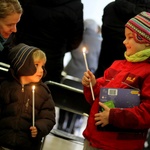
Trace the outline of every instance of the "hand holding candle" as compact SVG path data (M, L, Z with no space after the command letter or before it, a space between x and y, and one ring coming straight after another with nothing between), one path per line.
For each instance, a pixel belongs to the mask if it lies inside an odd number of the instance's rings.
M34 128L35 124L35 86L33 84L32 89L32 125Z
M83 54L86 68L87 72L89 70L88 67L86 56L86 48L84 46L82 50ZM93 89L91 81L90 83L90 87L93 100L95 100Z

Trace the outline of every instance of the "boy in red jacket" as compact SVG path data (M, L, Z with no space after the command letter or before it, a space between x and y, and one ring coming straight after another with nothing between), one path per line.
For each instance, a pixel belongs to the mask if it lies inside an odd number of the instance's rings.
M91 71L85 72L82 81L84 88L84 92L86 99L91 105L91 111L88 120L87 126L83 133L84 137L85 137L84 150L141 150L143 149L145 139L148 128L150 128L150 122L148 118L150 118L150 13L146 12L142 12L136 16L128 21L125 26L125 39L123 42L126 48L125 56L126 60L119 60L115 61L109 68L104 71L104 76L97 79L96 80L94 76ZM102 87L111 88L137 89L140 91L140 105L128 108L111 108L107 107L104 103L99 102L100 90ZM89 86L91 81L93 88L94 92L95 100L93 101ZM109 125L113 127L111 131L106 128ZM100 107L103 107L103 111L99 111ZM100 128L96 127L100 126Z

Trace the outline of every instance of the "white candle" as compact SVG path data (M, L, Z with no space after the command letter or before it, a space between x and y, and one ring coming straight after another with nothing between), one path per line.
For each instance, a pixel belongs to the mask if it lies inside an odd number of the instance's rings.
M33 84L32 89L32 126L35 126L35 86Z
M83 53L85 64L87 72L89 70L88 67L86 56L86 49L87 48L83 47Z
M82 50L85 63L86 69L88 72L89 68L88 70L88 65L86 57L86 48L84 46ZM95 100L93 89L91 81L90 83L90 87L93 100Z

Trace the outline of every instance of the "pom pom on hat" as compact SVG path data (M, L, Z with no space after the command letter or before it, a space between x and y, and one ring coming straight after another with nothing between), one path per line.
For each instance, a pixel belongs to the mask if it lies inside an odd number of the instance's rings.
M13 47L10 51L8 58L9 59L11 68L13 69L15 74L19 76L30 76L34 74L35 74L36 70L36 67L35 67L32 55L34 51L38 49L38 48L31 46L29 46L23 43L21 43Z
M125 25L125 27L129 28L131 31L137 34L138 35L134 36L134 40L135 38L136 42L141 43L150 43L150 13L148 12L144 12L144 11L142 12L129 20Z

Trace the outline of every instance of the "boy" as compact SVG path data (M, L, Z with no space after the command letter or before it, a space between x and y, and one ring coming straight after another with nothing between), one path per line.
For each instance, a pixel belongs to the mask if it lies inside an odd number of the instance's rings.
M0 145L2 150L6 148L16 150L40 150L41 141L42 137L46 136L50 132L53 127L55 123L55 112L54 103L50 92L48 88L41 80L43 76L44 76L46 72L44 67L46 62L46 57L44 52L39 49L35 47L29 46L22 43L12 48L9 54L10 68L11 77L8 78L8 80L2 82L0 89ZM32 88L33 84L35 87L34 99L35 101L35 126L33 126L32 121L32 103L33 97Z
M84 150L138 150L142 150L144 145L148 128L150 128L150 122L148 118L150 118L150 13L146 12L142 12L136 16L128 21L125 26L125 39L123 42L126 48L125 56L126 60L120 60L116 61L104 72L104 76L96 80L94 75L89 71L85 72L81 82L84 86L84 93L87 101L92 105L90 115L88 119L88 123L86 128L83 134L86 139L84 145ZM140 105L129 108L111 108L111 109L104 104L99 102L100 88L102 87L117 88L134 89L138 89L140 92ZM95 99L93 102L89 86L90 81L92 83L95 97ZM109 124L114 126L118 131L115 130L109 131L104 127ZM99 107L103 107L104 111L99 112ZM98 131L97 126L102 126Z

